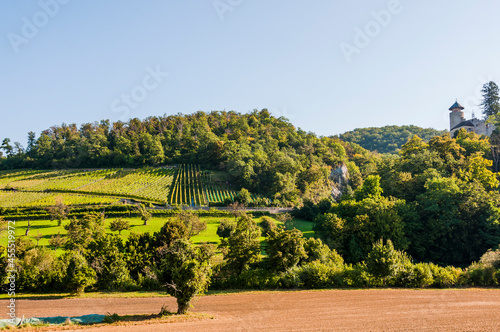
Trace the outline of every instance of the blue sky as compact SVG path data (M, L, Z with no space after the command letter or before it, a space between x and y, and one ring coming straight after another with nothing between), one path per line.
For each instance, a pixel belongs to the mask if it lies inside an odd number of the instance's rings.
M27 132L33 129L37 134L53 125L91 122L106 119L113 121L157 115L217 110L233 110L244 113L256 109L268 108L275 115L288 117L296 126L319 135L332 135L362 127L409 124L448 130L448 107L458 98L469 114L472 110L479 116L480 88L485 81L500 79L499 62L500 1L391 1L197 0L182 1L162 0L135 1L129 0L0 0L0 139L7 137L26 145Z

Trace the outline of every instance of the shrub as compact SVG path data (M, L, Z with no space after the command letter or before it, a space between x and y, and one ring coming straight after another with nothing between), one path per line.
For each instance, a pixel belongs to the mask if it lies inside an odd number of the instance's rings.
M395 250L391 240L387 240L387 242L384 246L383 240L380 240L373 244L372 250L368 255L366 262L367 269L374 277L380 279L384 285L389 279L396 277L399 272L403 269L405 265L409 260L405 253Z
M430 286L435 287L444 288L448 287L457 286L460 284L461 278L463 275L462 269L453 267L451 266L443 267L433 264L429 264L433 274L434 280L433 284Z
M374 283L374 281L366 266L366 264L362 263L358 263L354 265L347 265L344 267L343 278L346 286L363 288L373 286L378 286L381 284Z
M430 266L426 263L418 263L413 266L413 274L409 286L417 288L422 288L430 286L434 281L433 274Z

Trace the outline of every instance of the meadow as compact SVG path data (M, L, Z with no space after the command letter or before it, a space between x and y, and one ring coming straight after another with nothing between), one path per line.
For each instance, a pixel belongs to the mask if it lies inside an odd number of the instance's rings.
M30 221L30 231L27 237L34 243L38 242L36 237L41 236L38 243L41 246L50 246L49 243L50 238L59 234L64 237L67 232L64 228L70 221L67 219L62 222L61 226L57 226L57 221L53 220L40 220ZM120 237L126 240L131 233L137 233L141 234L147 232L151 233L158 232L169 218L158 218L154 217L149 220L147 225L139 218L122 218L130 223L130 229L122 231ZM207 243L220 244L220 239L217 233L217 229L221 220L225 219L221 217L200 217L200 219L206 222L207 228L199 234L192 237L192 241L197 244L202 243ZM306 238L312 237L314 233L312 229L314 223L299 219L292 219L292 225L303 233ZM16 235L20 236L25 235L28 225L28 221L16 221ZM118 232L114 232L110 230L110 222L116 218L107 218L104 223L106 232L118 234ZM278 225L282 225L281 222L271 217L274 222ZM253 218L258 224L262 217ZM260 239L262 243L266 239L262 237Z

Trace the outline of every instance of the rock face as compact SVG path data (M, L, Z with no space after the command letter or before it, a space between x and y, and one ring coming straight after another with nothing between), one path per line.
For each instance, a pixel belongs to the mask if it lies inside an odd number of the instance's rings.
M329 179L333 181L332 190L332 197L336 200L338 200L342 195L345 191L348 183L349 175L347 166L343 163L342 165L335 169L333 169L329 177Z

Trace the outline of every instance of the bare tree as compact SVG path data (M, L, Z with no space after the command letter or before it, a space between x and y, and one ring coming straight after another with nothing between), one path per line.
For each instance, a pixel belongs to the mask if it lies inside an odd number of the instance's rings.
M60 196L56 198L56 203L55 205L48 208L52 220L57 220L58 222L58 226L62 225L62 221L66 218L69 211L69 208L63 203L62 196L61 198Z
M64 245L66 243L66 239L62 237L60 233L59 233L55 236L53 235L49 241L49 244L54 247L54 250L56 250L60 247Z
M35 238L37 242L37 246L39 246L39 242L43 237L43 236L39 231L36 236L35 237Z
M244 214L245 209L245 205L239 202L232 202L228 207L231 212L235 217L235 222L237 219L237 218L243 214Z

